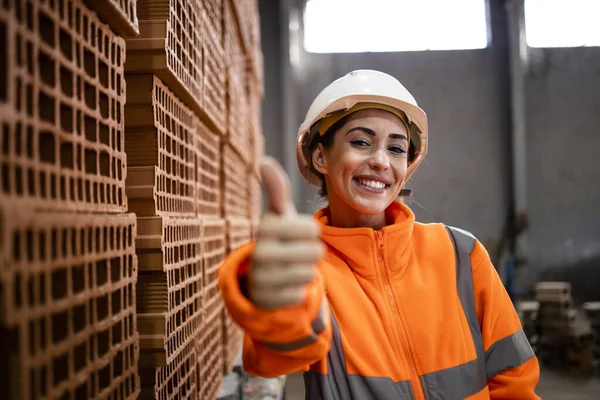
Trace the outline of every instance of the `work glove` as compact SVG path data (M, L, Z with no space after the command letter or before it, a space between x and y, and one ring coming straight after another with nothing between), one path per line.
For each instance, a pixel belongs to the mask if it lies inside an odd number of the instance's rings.
M251 301L260 308L270 310L297 305L304 302L306 286L315 279L316 264L324 255L325 247L319 236L319 225L310 214L298 214L291 197L291 190L289 177L274 158L264 157L260 168L266 203L266 211L261 220L257 230L256 243L248 273L248 291Z

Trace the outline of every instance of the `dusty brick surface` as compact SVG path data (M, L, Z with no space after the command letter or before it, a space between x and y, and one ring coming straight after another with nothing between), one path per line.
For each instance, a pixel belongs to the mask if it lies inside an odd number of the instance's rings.
M140 352L153 355L155 367L169 365L187 345L192 342L198 331L202 329L204 310L202 298L203 290L203 279L201 241L201 221L197 219L181 219L165 217L138 217L139 234L136 241L140 270L137 285L138 295L137 299L138 325L140 336Z
M135 282L137 278L137 260L134 250L136 224L135 215L84 215L38 212L13 204L2 203L0 215L4 245L0 251L0 259L3 266L0 278L2 336L11 343L7 350L12 354L4 354L11 376L12 384L4 388L9 398L19 399L38 398L43 399L66 398L100 398L135 399L140 391L137 373L138 347L135 302Z
M27 2L20 0L8 3L9 7L0 8L0 50L4 66L0 74L0 120L2 127L0 138L0 154L1 196L23 200L39 209L104 212L122 212L127 208L124 187L126 175L126 160L123 141L123 109L125 101L125 83L123 77L126 45L79 0L61 2L46 0Z

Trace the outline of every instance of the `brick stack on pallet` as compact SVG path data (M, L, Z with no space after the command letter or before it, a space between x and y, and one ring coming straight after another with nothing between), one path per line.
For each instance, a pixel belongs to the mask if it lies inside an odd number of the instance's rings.
M125 113L126 135L125 147L128 159L127 194L130 208L137 216L138 226L137 253L139 261L138 301L138 324L140 335L140 376L142 384L141 398L172 399L196 398L209 400L217 397L224 371L229 371L241 344L242 334L226 315L218 287L217 273L226 255L251 238L252 221L257 219L260 192L257 188L256 160L263 146L259 111L262 94L262 69L259 37L254 33L252 52L244 46L239 23L242 15L231 0L137 0L140 35L127 41L126 75L128 98ZM235 3L251 11L253 24L258 24L257 0L243 0ZM247 70L254 71L251 81Z
M587 374L592 373L596 367L593 359L594 337L589 321L579 314L573 306L571 291L571 284L567 282L540 282L535 286L536 299L539 303L538 319L540 336L539 349L539 356L542 362L548 365L561 368L565 368L572 372Z
M583 304L583 309L587 317L591 324L594 334L595 343L594 344L594 357L596 364L597 368L600 364L600 302L588 302Z
M538 312L540 306L538 301L522 301L517 304L516 309L522 324L523 330L532 348L536 354L538 353L539 335Z
M0 247L0 327L3 359L6 365L1 376L5 399L105 398L134 399L139 395L138 360L138 340L135 309L137 270L137 258L135 252L136 218L128 213L125 186L127 168L124 144L125 64L125 41L120 35L136 35L135 1L129 1L125 10L116 1L48 0L13 0L0 6L0 53L0 120L2 127L0 138L0 220L2 243ZM106 12L99 16L89 7Z

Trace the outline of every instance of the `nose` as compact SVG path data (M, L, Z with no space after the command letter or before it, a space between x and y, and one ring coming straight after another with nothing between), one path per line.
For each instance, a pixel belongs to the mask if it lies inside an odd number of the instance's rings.
M372 155L369 161L369 166L374 169L381 170L387 170L390 166L390 161L389 156L385 150L386 149L377 149Z

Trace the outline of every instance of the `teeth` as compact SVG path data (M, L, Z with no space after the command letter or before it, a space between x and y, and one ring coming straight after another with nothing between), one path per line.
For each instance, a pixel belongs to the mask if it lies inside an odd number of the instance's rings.
M365 186L372 187L370 188L382 189L386 186L384 183L376 181L370 180L359 180L359 183Z

